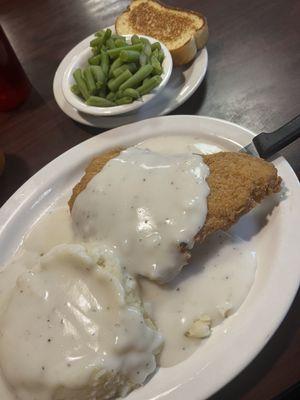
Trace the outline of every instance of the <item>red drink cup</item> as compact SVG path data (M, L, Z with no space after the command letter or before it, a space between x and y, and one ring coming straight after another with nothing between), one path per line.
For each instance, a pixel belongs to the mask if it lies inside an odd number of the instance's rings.
M1 26L0 27L0 111L8 111L13 109L25 101L29 94L30 90L30 84L27 77L14 52Z

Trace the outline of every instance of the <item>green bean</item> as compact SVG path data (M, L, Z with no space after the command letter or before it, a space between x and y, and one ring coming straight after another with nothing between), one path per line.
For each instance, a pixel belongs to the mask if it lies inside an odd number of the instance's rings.
M140 54L138 51L124 50L123 49L120 53L120 59L124 62L136 62L139 60Z
M94 65L90 67L95 80L96 80L97 83L100 82L103 84L106 80L106 77L101 67L102 66L96 66Z
M99 53L99 49L97 47L93 47L91 50L94 56L98 55Z
M125 64L121 65L121 66L117 68L111 73L112 77L116 78L118 76L122 74L122 72L126 71L129 68L125 65L127 64Z
M103 37L103 42L105 45L107 41L111 36L112 32L111 29L107 28L109 29L106 29Z
M116 95L115 99L120 99L118 98L124 97L123 91L118 90L116 93Z
M94 38L94 39L90 41L90 47L99 47L99 46L101 47L103 43L103 37L98 37Z
M106 98L95 96L91 96L86 100L86 104L91 106L102 107L107 107L116 106L114 105L116 104L111 101L106 99Z
M105 32L104 30L100 30L102 31L97 31L95 34L95 36L102 37L104 36Z
M109 67L109 63L108 50L107 52L103 50L101 52L101 66L103 71L105 75L108 75ZM112 50L114 50L113 48Z
M131 73L133 73L137 72L139 68L136 63L129 63L125 64L129 69Z
M141 52L139 58L139 62L141 66L143 66L147 64L148 62L148 58L144 52Z
M156 49L159 50L161 49L161 46L159 42L155 42L151 44L151 48L152 52L156 50Z
M101 60L101 55L96 55L98 56L93 56L88 59L88 63L91 65L99 65Z
M120 47L113 49L108 50L107 52L109 56L109 57L114 58L118 57L121 51L124 50L141 51L143 47L143 44L141 43L137 43L139 44L131 45L127 45L123 47Z
M151 79L141 86L137 88L137 90L141 96L146 94L153 90L156 87L161 83L162 79L160 76L156 75L157 76L153 76Z
M102 83L102 87L99 88L98 92L98 96L101 97L105 98L107 94L106 86L103 84ZM100 85L100 82L99 83Z
M97 83L96 81L96 86L97 90L99 90L105 88L105 82L99 81Z
M112 74L115 78L125 71L125 70L129 70L128 65L126 64L124 64L114 70Z
M158 57L159 51L160 50L156 49L152 52L152 56Z
M126 40L122 39L117 39L114 41L115 47L122 47L126 46Z
M118 39L125 40L123 36L117 34L113 34L112 32L111 38L114 40Z
M87 84L88 89L91 94L95 94L96 90L96 86L94 78L92 72L91 67L87 67L83 72L84 77Z
M123 97L119 99L116 99L115 102L118 106L119 105L129 104L133 102L133 99L131 97L125 96L127 97Z
M137 70L138 69L135 63L126 63L115 69L112 73L113 76L116 77L118 76L127 69L132 73L135 73Z
M153 67L155 73L159 75L162 73L162 69L161 65L158 60L155 56L151 56L151 64Z
M122 94L126 97L129 96L127 97L132 97L134 99L138 99L140 96L139 92L137 90L130 88L128 88L124 90Z
M165 57L165 55L163 51L164 50L160 50L159 49L157 58L160 63L162 63Z
M132 76L131 72L128 69L126 70L116 78L115 79L111 79L108 83L108 86L111 91L117 91L121 84L122 84L130 78L132 77Z
M133 88L139 85L140 81L141 82L148 76L152 73L153 69L152 65L148 64L139 69L137 72L120 86L120 90L125 90L126 88L133 87Z
M116 97L116 93L114 92L109 92L109 93L106 97L107 100L114 101Z
M109 77L112 77L113 75L114 70L120 67L123 63L123 62L120 58L116 58L113 62L110 67L109 73Z
M111 49L116 47L115 44L114 40L110 38L106 41L106 45L108 49Z
M143 44L149 44L151 48L151 44L147 38L145 38L141 37L140 40Z
M71 90L75 95L80 96L81 94L81 93L77 85L75 84L74 83L71 87Z
M141 43L141 39L138 37L140 36L134 35L131 37L131 43L134 45L140 43Z
M143 50L143 51L147 57L150 57L152 52L150 43L148 42L149 43L145 43Z
M147 77L143 80L143 85L151 79L151 76L149 76Z
M81 69L79 68L75 70L73 74L74 79L77 85L79 90L80 90L81 94L84 99L88 99L90 95L87 85L82 75Z

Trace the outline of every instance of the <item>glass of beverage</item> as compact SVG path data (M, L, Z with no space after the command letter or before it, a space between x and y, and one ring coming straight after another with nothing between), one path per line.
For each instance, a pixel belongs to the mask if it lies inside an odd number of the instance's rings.
M16 56L0 24L0 111L8 111L15 108L26 100L30 92L30 84L21 65Z

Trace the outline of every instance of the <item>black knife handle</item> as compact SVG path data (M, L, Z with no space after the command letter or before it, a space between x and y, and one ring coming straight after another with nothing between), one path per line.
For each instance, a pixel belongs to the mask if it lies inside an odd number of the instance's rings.
M277 130L271 133L262 133L256 136L253 140L253 142L261 158L267 158L273 155L280 150L295 140L300 137L300 115L299 115L293 119L289 122Z

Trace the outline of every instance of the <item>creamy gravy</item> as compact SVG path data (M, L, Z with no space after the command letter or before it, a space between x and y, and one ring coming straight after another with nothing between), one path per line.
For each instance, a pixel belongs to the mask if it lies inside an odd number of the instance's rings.
M69 209L66 205L69 196L63 196L57 203L52 206L50 210L46 211L32 227L24 239L21 248L10 262L4 266L0 266L0 318L9 298L11 291L15 286L18 277L30 269L30 267L38 262L40 255L45 253L51 249L55 245L66 243L71 243L73 240L72 221L70 217ZM15 396L13 395L4 378L0 367L0 400L15 400Z
M166 136L154 137L146 140L136 145L136 147L146 149L163 154L169 154L192 153L203 154L201 155L216 153L222 151L229 151L224 148L210 143L199 142L199 138L186 135L188 136Z
M80 193L75 201L72 212L75 228L81 240L99 240L107 242L114 246L122 262L124 269L134 274L141 275L160 282L165 282L170 280L179 273L183 265L187 263L186 255L178 249L181 243L191 250L194 243L194 237L204 224L207 211L207 197L209 193L209 188L205 180L209 173L209 169L204 163L201 156L192 154L183 154L163 155L144 149L132 147L120 153L120 155L107 163L99 174L95 175L88 184L85 190Z
M65 243L73 243L76 241L74 236L69 208L66 204L69 198L64 197L65 203L63 207L60 204L49 210L37 221L24 239L23 246L26 250L32 252L43 255L57 245Z
M4 375L18 396L25 400L50 400L58 397L62 389L66 399L80 399L83 394L91 398L97 394L104 399L101 388L95 389L99 373L108 373L106 388L112 387L110 394L118 386L113 383L123 375L122 393L126 393L131 384L141 384L156 368L155 355L162 344L162 337L145 322L138 300L134 294L136 286L133 278L123 274L117 259L106 246L102 247L98 244L87 249L79 244L62 245L55 247L27 271L18 277L16 286L13 290L5 310L0 318L0 344L1 364Z
M178 363L189 357L199 346L203 340L185 337L185 333L194 321L205 315L209 316L213 327L221 323L224 318L236 312L239 307L245 299L255 278L256 262L255 253L249 249L248 244L228 234L220 232L210 237L202 245L194 247L191 263L183 269L180 275L167 285L158 285L145 279L141 281L143 301L149 304L149 312L165 339L165 343L160 358L160 366L168 367Z

